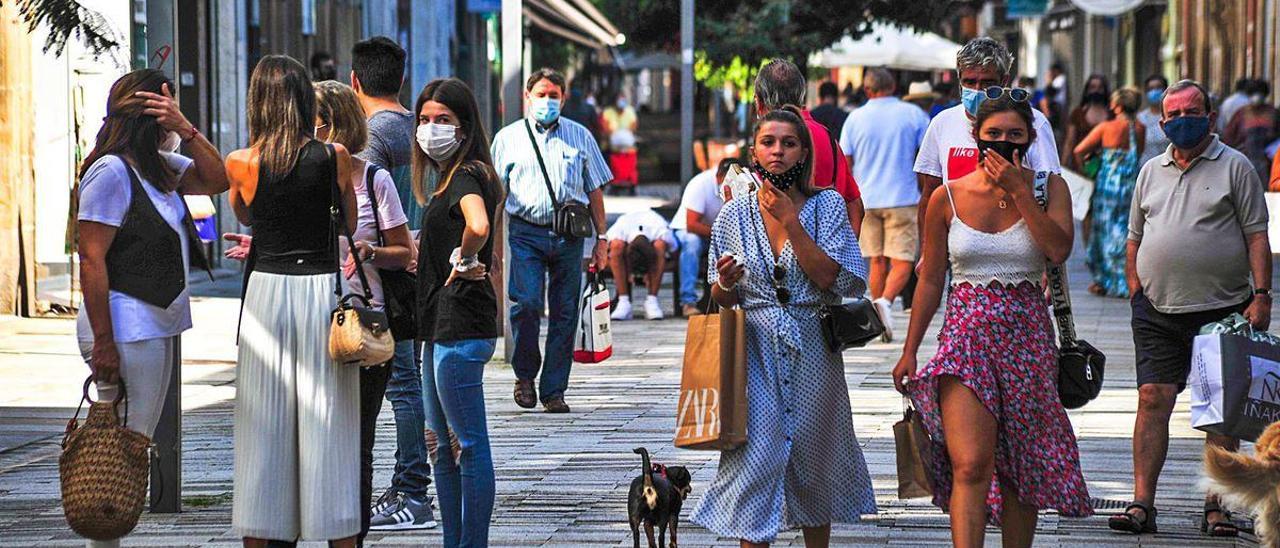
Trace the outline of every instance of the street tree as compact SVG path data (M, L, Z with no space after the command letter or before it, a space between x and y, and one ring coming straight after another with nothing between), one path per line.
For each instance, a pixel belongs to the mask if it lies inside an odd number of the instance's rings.
M59 57L65 49L67 43L73 36L81 41L90 54L96 56L107 54L119 47L122 40L102 14L94 10L85 7L75 0L7 0L8 3L15 6L30 32L34 32L38 27L44 26L49 32L42 50ZM6 0L0 0L0 5L4 5Z

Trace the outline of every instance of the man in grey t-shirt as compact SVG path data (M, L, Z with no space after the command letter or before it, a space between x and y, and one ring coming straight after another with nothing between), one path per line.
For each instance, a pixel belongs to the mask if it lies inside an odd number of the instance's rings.
M366 149L357 155L361 158L387 169L391 174L406 215L409 220L409 230L415 231L420 229L423 206L419 204L412 189L411 176L411 152L415 142L416 119L412 113L402 108L398 109L387 108L373 111L368 116L368 130L369 140ZM394 107L400 107L398 102Z
M1136 533L1155 531L1155 489L1167 454L1170 418L1179 392L1186 386L1192 360L1192 340L1202 326L1240 311L1256 329L1266 330L1271 318L1271 251L1267 233L1268 216L1258 178L1247 157L1223 144L1210 131L1215 117L1206 92L1198 83L1185 80L1167 89L1162 100L1162 127L1172 143L1165 153L1147 162L1138 176L1132 200L1127 248L1126 276L1130 291L1139 401L1133 438L1135 501L1108 521L1111 528ZM1215 495L1206 499L1204 510L1205 528L1215 536L1235 536L1238 531L1222 511ZM1231 437L1208 433L1205 443L1235 451L1240 443Z
M436 526L427 492L431 477L425 433L425 412L420 364L420 350L412 340L397 341L391 367L361 368L362 503L363 507L361 539L368 530L398 530L431 528ZM406 52L389 38L379 36L354 44L352 51L351 84L368 119L369 143L359 156L388 170L391 174L411 230L420 229L422 209L412 190L410 174L411 153L415 144L416 117L399 103L398 99L404 76ZM384 394L394 407L397 440L396 463L391 485L371 508L372 448L376 423Z

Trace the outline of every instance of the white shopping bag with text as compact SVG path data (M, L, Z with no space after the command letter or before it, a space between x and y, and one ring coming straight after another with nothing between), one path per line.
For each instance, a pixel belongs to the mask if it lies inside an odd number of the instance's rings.
M574 361L581 363L599 363L609 358L612 354L612 342L610 320L610 300L608 292L598 274L594 269L588 272L586 286L580 303L579 322L573 355Z

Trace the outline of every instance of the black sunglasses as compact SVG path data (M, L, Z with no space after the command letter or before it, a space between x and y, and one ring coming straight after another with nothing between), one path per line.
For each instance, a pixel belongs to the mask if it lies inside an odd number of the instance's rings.
M791 293L787 287L783 286L787 272L781 265L775 265L773 271L773 279L775 290L775 296L780 305L788 305L791 299Z
M1011 100L1018 102L1027 102L1031 96L1027 90L1019 88L1006 88L999 86L992 86L985 89L985 97L990 100L998 99L1002 96L1007 94Z

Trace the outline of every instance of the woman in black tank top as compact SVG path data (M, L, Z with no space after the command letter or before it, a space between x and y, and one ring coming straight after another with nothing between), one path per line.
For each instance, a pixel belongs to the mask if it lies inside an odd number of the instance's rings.
M235 415L233 529L247 547L265 547L269 541L328 540L331 546L353 547L360 525L359 490L359 376L357 368L333 363L328 354L329 311L336 305L337 280L336 231L329 219L335 193L343 203L348 231L356 226L356 203L351 180L351 159L345 147L314 141L314 92L303 65L285 56L268 56L259 61L250 82L248 116L251 148L234 151L227 159L231 203L239 221L252 227L255 235L247 269L239 345Z

